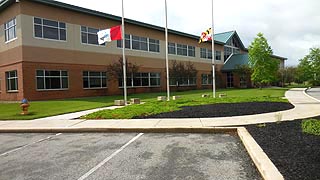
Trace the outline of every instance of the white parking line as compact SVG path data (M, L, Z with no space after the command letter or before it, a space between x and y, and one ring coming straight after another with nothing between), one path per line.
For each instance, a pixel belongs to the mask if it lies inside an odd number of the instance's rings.
M43 141L46 140L50 139L57 136L61 135L63 133L60 133L50 136L47 137L31 143L11 150L3 153L1 155L0 153L0 157L3 156L4 156L17 151L25 148L32 145Z
M138 135L133 138L119 149L109 156L102 161L97 165L91 169L86 173L79 178L78 180L83 180L90 176L93 173L102 166L110 160L119 153L125 148L140 137L141 136L145 133L139 133Z

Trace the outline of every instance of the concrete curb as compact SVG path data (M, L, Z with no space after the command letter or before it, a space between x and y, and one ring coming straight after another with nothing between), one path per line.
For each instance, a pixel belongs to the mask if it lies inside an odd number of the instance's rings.
M308 92L305 92L309 89L307 88L303 90L304 95L305 95L310 98L318 102L320 102L320 100L317 99L306 93Z
M239 127L238 129L237 127L238 134L249 154L256 166L264 180L284 180L283 176L268 157L263 150L256 142L247 130L243 127Z
M66 127L62 127L60 128L14 128L0 129L0 133L95 133L149 133L236 133L237 131L237 127L210 127L196 128L170 127L148 128L84 128Z

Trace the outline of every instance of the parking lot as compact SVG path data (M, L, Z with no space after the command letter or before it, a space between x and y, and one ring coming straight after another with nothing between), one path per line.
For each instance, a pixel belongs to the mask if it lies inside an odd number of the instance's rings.
M27 179L110 179L114 180L123 179L127 180L146 179L164 180L177 179L183 180L188 179L203 180L208 179L261 179L258 173L241 143L238 137L228 134L195 134L181 133L177 134L155 133L146 134L140 133L79 133L77 134L60 133L56 134L0 134L0 180Z

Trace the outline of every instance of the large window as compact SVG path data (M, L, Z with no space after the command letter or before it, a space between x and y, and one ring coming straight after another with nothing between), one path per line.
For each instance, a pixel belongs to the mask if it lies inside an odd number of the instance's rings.
M187 45L179 44L177 44L177 55L186 56L187 56Z
M188 56L193 57L195 57L195 47L193 46L188 46Z
M220 62L221 58L221 51L216 51L215 54L216 60L219 60Z
M200 58L208 59L212 59L212 50L204 48L200 48Z
M232 48L230 47L224 47L224 61L226 61L232 53Z
M227 88L230 88L234 86L233 83L233 73L232 72L228 72L227 75Z
M176 44L174 43L170 43L169 41L168 46L168 54L176 54Z
M154 52L160 52L160 41L155 39L149 39L149 51Z
M129 34L125 34L125 48L130 49L131 49L131 35ZM122 40L117 40L117 46L118 48L122 48Z
M40 90L48 90L67 89L68 87L68 71L60 70L37 70L36 73L37 85L37 89Z
M139 50L148 51L148 43L147 38L143 37L136 36L132 36L132 49Z
M148 72L146 73L136 73L132 74L129 76L127 76L127 87L159 87L160 85L160 73ZM119 79L119 87L123 87L123 77L122 77L120 78Z
M198 78L194 77L179 77L177 78L170 78L169 83L172 86L192 86L196 85L196 79Z
M107 86L107 81L106 72L102 72L88 71L84 71L83 74L83 88L106 88Z
M212 84L212 74L203 74L201 75L202 79L202 85L208 85Z
M39 18L34 17L34 36L40 38L49 39L66 41L66 24L63 22L56 21Z
M156 39L146 38L148 37L143 37L127 34L125 36L125 47L128 49L140 50L144 51L155 52L160 52L160 41ZM118 40L117 42L117 46L118 48L122 48L122 40Z
M16 18L14 18L4 24L5 38L5 42L7 42L16 38Z
M172 54L176 55L185 56L195 57L195 47L193 46L191 46L183 44L178 44L169 42L168 45L168 54Z
M12 71L6 72L6 79L7 91L17 91L18 89L18 79L17 70Z
M85 44L99 45L98 41L98 37L97 33L99 30L99 29L83 26L81 26L81 42ZM100 45L104 46L106 44L104 43Z

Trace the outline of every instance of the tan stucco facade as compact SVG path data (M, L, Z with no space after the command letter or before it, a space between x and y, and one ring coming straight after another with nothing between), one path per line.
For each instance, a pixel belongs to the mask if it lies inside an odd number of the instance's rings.
M122 90L118 85L117 80L108 78L107 88L97 89L84 89L82 86L82 71L106 71L107 65L114 63L122 57L122 49L117 47L117 42L114 41L103 46L83 44L81 41L81 26L85 26L100 29L104 29L119 25L121 22L96 15L92 12L88 13L78 12L70 9L51 6L26 0L21 0L18 3L14 3L0 12L0 88L1 86L0 100L20 100L24 97L35 100L90 96L121 94ZM139 36L160 40L160 52L151 52L138 50L126 49L126 56L129 62L137 64L140 67L138 72L155 72L160 73L161 77L160 87L138 87L129 89L129 93L153 92L166 90L165 53L165 39L164 32L160 29L155 28L151 25L141 25L133 23L125 23L125 33ZM169 54L170 65L173 60L188 62L192 62L198 71L196 85L184 88L189 89L209 88L213 85L201 85L201 74L211 74L211 60L200 58L200 48L211 49L211 43L203 43L199 44L196 38L177 33L169 33L168 41L195 47L195 57L176 55ZM37 90L36 79L36 71L41 69L50 70L66 70L69 74L69 85L68 89L60 90ZM42 18L66 23L66 41L53 40L34 37L34 17ZM14 70L17 70L18 78L18 90L14 92L6 92L5 72ZM4 23L15 17L16 19L16 38L9 42L4 43L5 41ZM222 76L220 70L224 63L224 48L223 44L215 44L215 50L221 52L221 60L215 62L216 66L217 76Z

